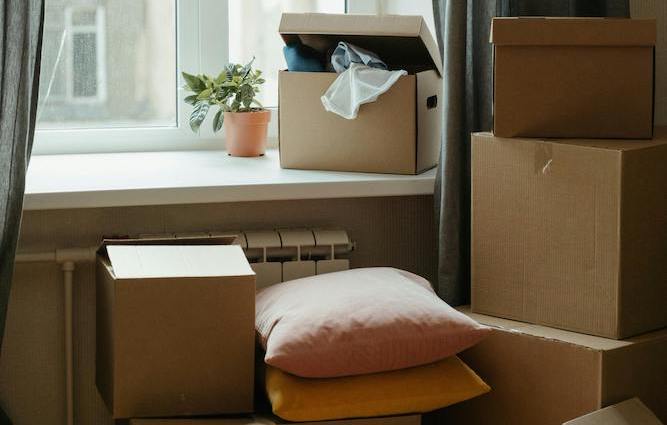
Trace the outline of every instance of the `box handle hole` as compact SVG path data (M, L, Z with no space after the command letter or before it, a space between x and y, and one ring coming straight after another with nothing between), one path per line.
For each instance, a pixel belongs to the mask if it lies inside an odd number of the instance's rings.
M432 109L436 107L437 107L437 95L433 95L433 96L428 97L426 101L427 109Z

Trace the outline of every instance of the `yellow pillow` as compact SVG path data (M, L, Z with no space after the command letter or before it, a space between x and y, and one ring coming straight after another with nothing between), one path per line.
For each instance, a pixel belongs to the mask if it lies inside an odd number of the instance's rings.
M292 375L267 365L266 374L266 389L274 414L288 421L310 421L340 419L344 418L380 416L427 412L473 398L489 391L490 387L455 355L438 362L412 368L374 374L335 378L303 378Z

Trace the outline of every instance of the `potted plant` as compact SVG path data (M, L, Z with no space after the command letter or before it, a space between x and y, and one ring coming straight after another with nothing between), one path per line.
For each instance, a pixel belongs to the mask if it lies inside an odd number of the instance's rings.
M185 97L185 102L194 106L189 120L192 131L197 132L212 106L218 106L218 111L214 116L212 124L214 132L218 132L224 125L226 150L229 155L247 157L262 156L265 152L268 124L270 120L270 111L266 110L256 98L261 86L265 81L260 70L253 70L252 65L254 60L245 65L235 64L228 64L216 78L205 74L194 75L183 72L183 77L186 83L185 89L193 93Z

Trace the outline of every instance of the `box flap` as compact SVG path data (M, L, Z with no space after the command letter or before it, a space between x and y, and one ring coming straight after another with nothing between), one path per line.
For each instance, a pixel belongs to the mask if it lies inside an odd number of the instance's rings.
M637 398L633 398L622 402L596 411L567 422L563 425L662 425L663 423Z
M456 309L460 311L478 322L491 327L541 338L556 340L594 350L601 351L612 350L617 349L631 345L636 342L634 338L627 340L616 340L572 332L539 325L535 325L507 319L503 319L476 313L472 313L469 306L463 306Z
M106 250L114 274L117 279L150 278L195 277L238 276L254 275L240 246L234 245L107 245Z
M278 31L285 42L299 41L324 53L335 47L339 41L345 41L374 52L392 69L406 69L413 72L434 68L442 76L442 61L437 44L421 16L328 14L310 13L283 13Z
M656 42L656 21L651 19L599 18L562 18L540 17L508 17L504 18L493 18L491 29L490 41L496 45L577 45L600 46L654 46Z

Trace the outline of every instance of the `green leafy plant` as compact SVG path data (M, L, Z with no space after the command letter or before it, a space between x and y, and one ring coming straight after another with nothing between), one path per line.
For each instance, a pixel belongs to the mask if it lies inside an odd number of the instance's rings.
M218 132L222 127L224 118L224 112L249 112L261 110L264 106L254 97L260 92L260 87L265 81L260 70L253 70L252 66L254 59L245 65L229 63L216 78L205 74L194 75L183 72L182 74L186 84L184 88L193 93L185 97L185 102L193 106L189 122L192 131L197 132L208 113L211 107L217 106L218 110L214 117L212 125L214 132Z

